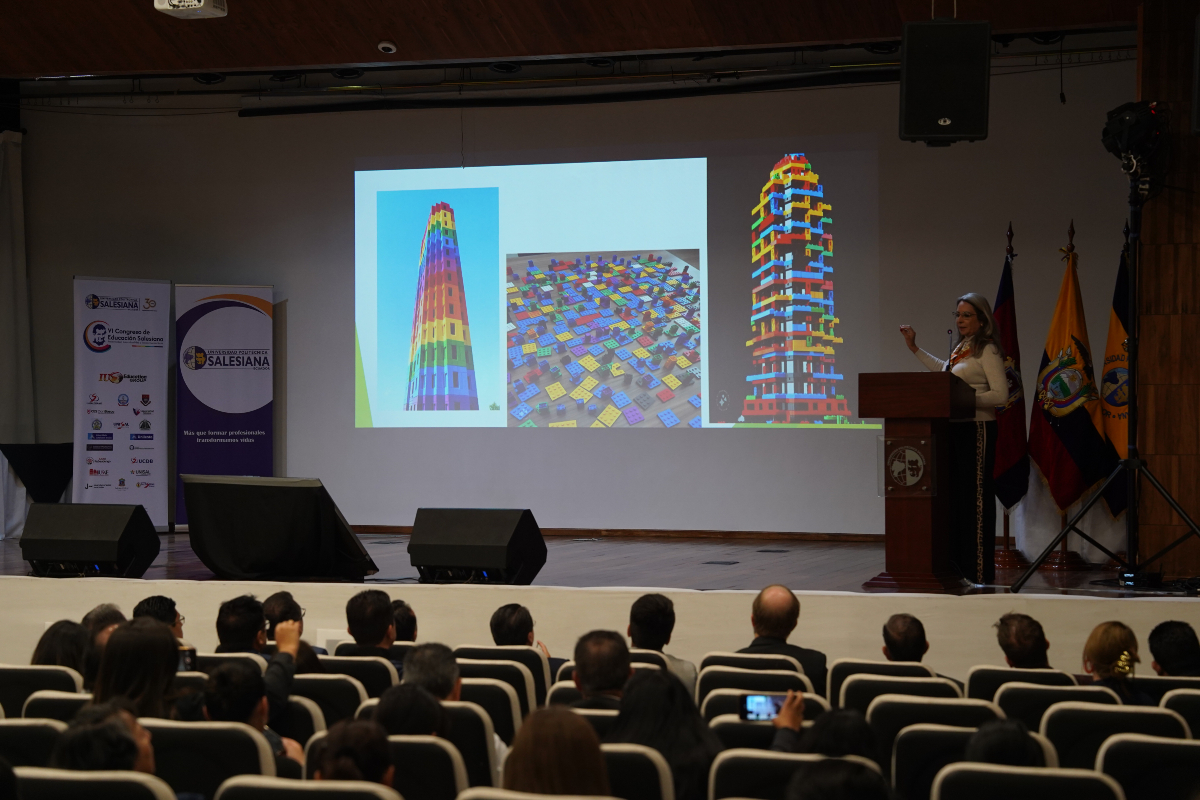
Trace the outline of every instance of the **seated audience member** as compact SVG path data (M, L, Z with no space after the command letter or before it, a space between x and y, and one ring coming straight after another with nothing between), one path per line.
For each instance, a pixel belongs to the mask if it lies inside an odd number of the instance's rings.
M32 655L31 665L68 667L77 671L82 676L87 674L92 637L84 625L68 620L62 620L52 624L41 636Z
M438 643L424 643L410 649L405 656L402 682L403 686L414 686L422 688L438 700L455 702L461 699L461 677L458 665L452 651L445 645ZM496 755L496 764L502 764L508 752L508 747L498 734L493 733L493 745Z
M403 661L392 661L389 648L396 639L396 628L390 597L382 590L365 590L353 596L346 604L347 630L354 639L355 644L341 647L340 655L355 657L373 656L391 660L399 673L403 671Z
M1025 614L1015 613L1007 613L1001 617L995 625L998 643L1005 655L1006 662L1010 667L1020 669L1050 669L1047 656L1049 645L1041 625L1038 621Z
M827 759L803 765L794 775L787 788L785 796L786 800L893 800L894 796L887 782L880 773L862 764L834 759Z
M620 708L623 687L632 675L632 671L628 648L623 637L612 631L595 630L584 635L577 642L574 653L575 666L573 676L574 682L583 697L571 705L581 708L616 710Z
M800 613L800 603L794 593L783 585L772 585L763 589L755 598L752 608L751 624L756 637L750 646L738 651L739 653L785 655L795 658L800 664L804 674L808 676L816 693L824 695L826 688L826 655L818 651L790 644L786 641L797 625Z
M981 725L969 740L963 760L1019 767L1045 767L1045 757L1041 746L1031 737L1025 724L1018 720L994 720Z
M218 611L217 630L219 643L216 653L252 653L261 654L266 646L266 620L261 603L251 595L243 595L222 603ZM270 660L264 677L270 710L268 724L278 721L287 710L290 691L297 666L296 661L299 650L301 624L295 621L281 621L275 627L275 652Z
M100 604L85 615L81 623L88 631L91 636L91 645L84 675L84 691L91 691L94 685L101 655L109 637L117 625L126 621L125 616L115 604Z
M494 643L499 646L510 646L514 645L535 646L545 654L549 664L550 678L553 683L558 670L566 660L552 657L544 644L536 639L534 632L534 622L530 611L522 605L514 603L502 606L495 611L490 620L490 628Z
M1156 705L1156 701L1144 692L1134 688L1131 681L1136 664L1140 662L1136 638L1131 629L1120 621L1109 621L1096 626L1085 643L1083 654L1083 666L1086 673L1093 676L1095 685L1104 686L1113 690L1125 705Z
M891 615L883 629L884 646L881 651L887 660L893 662L901 662L920 663L929 648L923 623L917 617L904 613ZM962 688L962 682L939 674L938 676L952 681Z
M688 692L694 694L697 672L694 664L665 653L664 648L670 642L675 623L675 614L672 600L661 594L646 594L635 601L631 608L629 625L627 631L634 648L657 651L663 655L671 672L683 683Z
M1151 632L1148 638L1148 645L1153 658L1151 666L1159 676L1183 677L1200 677L1200 643L1194 630L1188 623L1180 621L1167 621L1159 624Z
M551 707L533 711L525 720L517 734L503 770L503 788L508 790L547 795L608 796L610 792L607 770L594 727L586 720L563 707Z
M690 694L680 680L668 671L644 670L634 674L625 685L618 716L613 728L606 737L607 742L640 744L657 750L671 767L677 800L704 800L708 795L708 776L713 760L722 748L720 741L700 714Z
M383 693L371 718L384 727L388 735L433 735L444 739L449 733L449 717L437 699L423 687L411 684L390 687Z
M80 710L59 738L51 755L49 766L53 768L81 771L123 770L155 774L155 761L150 732L138 722L136 709L125 699L117 698L111 701L89 705Z
M339 780L368 781L390 787L393 782L394 768L391 763L386 731L375 722L343 720L332 727L327 734L320 764L315 767L313 778L319 781Z
M279 591L267 597L263 602L263 610L267 623L267 639L271 641L275 640L275 629L279 622L286 621L298 622L300 630L300 635L303 636L305 611L288 591ZM310 645L302 640L300 660L304 659L306 650L318 655L329 655L326 649Z
M393 600L391 604L396 631L396 642L415 642L418 630L417 617L412 607L403 600Z
M165 596L155 595L144 599L135 606L132 613L133 619L148 617L158 620L168 626L178 641L183 639L183 626L184 618L178 611L174 600Z
M111 635L101 658L93 694L94 703L104 703L115 698L125 698L131 702L139 717L167 718L169 709L167 694L170 689L179 660L178 642L167 626L155 619L143 617L118 625Z
M302 778L303 748L297 741L282 737L267 726L269 711L265 682L259 669L246 662L230 662L218 666L210 673L203 693L204 699L203 715L206 720L244 723L262 733L270 745L275 758L278 777Z
M771 749L775 751L818 754L833 757L852 755L864 757L883 765L874 733L861 713L850 709L838 709L822 713L807 730L800 730L803 719L803 704L800 694L790 694L775 722L777 730Z

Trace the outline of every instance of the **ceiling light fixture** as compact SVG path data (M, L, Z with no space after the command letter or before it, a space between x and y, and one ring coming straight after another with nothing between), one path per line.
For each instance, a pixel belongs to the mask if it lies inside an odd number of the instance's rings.
M510 75L521 71L522 67L518 64L513 62L494 62L487 67L492 71L501 74Z

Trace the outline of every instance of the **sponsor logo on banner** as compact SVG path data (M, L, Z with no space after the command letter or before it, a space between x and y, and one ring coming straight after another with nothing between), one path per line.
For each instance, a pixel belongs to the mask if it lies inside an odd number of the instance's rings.
M199 346L191 346L185 349L183 361L185 367L192 370L198 370L203 368L216 369L236 369L267 370L271 369L269 351L265 349L205 349Z
M141 309L141 302L138 298L132 297L123 297L88 294L84 299L85 308L96 309L106 308L137 311Z
M91 423L92 430L100 430L103 426L102 420L97 419L93 419Z
M151 424L149 420L142 420L140 424L139 423L139 428L144 431L151 429Z
M154 482L143 481L138 481L135 485L139 488L154 488Z
M134 464L142 463L147 464L153 464L155 459L149 458L138 458L134 457L136 458L131 458L131 463Z
M124 429L129 427L130 423L123 421L116 421L112 423L113 428L119 430Z
M126 489L126 478L118 478L118 484L117 489Z
M118 405L123 407L124 406L128 406L129 402L129 396L123 393L118 396Z
M99 397L97 393L91 393L87 402L87 404L92 405L101 405L103 404Z
M151 401L150 394L143 394L140 402L143 407L150 405Z
M103 457L88 457L85 462L90 465L94 463L97 464L103 464L112 463L110 459Z
M139 409L135 407L132 410L135 416L144 415L150 415L154 413L154 409Z
M100 320L96 320L88 324L84 331L83 338L85 344L90 351L98 353L105 352L111 349L111 344L107 343L108 326L106 322Z
M114 435L111 433L89 433L87 436L88 440L97 440L101 441L106 440L112 440Z
M156 310L156 301L151 298L145 298L142 306L142 310Z
M131 475L147 477L151 475L151 471L147 469L131 469L130 472Z
M113 445L111 444L86 444L86 451L113 451Z
M86 415L112 415L116 413L114 411L106 409L86 409Z
M130 440L153 440L155 434L138 434L130 433L129 436ZM111 433L107 435L111 437Z
M153 451L157 449L152 446L146 447L148 446L140 446L131 444L128 448L132 451L139 450L148 450Z
M147 376L143 375L136 375L117 372L101 373L99 376L99 382L110 382L116 384L123 381L136 382L147 382Z

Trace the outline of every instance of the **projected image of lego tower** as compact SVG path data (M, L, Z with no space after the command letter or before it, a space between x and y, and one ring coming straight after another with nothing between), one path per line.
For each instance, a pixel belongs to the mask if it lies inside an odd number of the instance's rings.
M849 410L838 384L844 377L836 372L834 345L843 342L834 332L839 321L835 314L831 260L833 245L830 212L819 178L804 154L788 154L775 164L753 210L752 241L753 281L750 348L752 367L742 413L744 423L835 424L848 422Z
M421 247L418 282L414 307L406 410L478 410L479 406L467 310L453 209L444 201L431 208Z

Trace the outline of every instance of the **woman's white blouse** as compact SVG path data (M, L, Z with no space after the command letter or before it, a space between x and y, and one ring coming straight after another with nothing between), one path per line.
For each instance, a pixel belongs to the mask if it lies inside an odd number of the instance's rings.
M1006 403L1008 396L1008 385L1003 361L996 346L990 343L984 349L979 358L969 357L960 360L950 369L955 375L970 385L976 391L976 421L990 421L996 419L995 408ZM915 355L930 371L943 371L947 362L937 358L922 349L918 349Z

